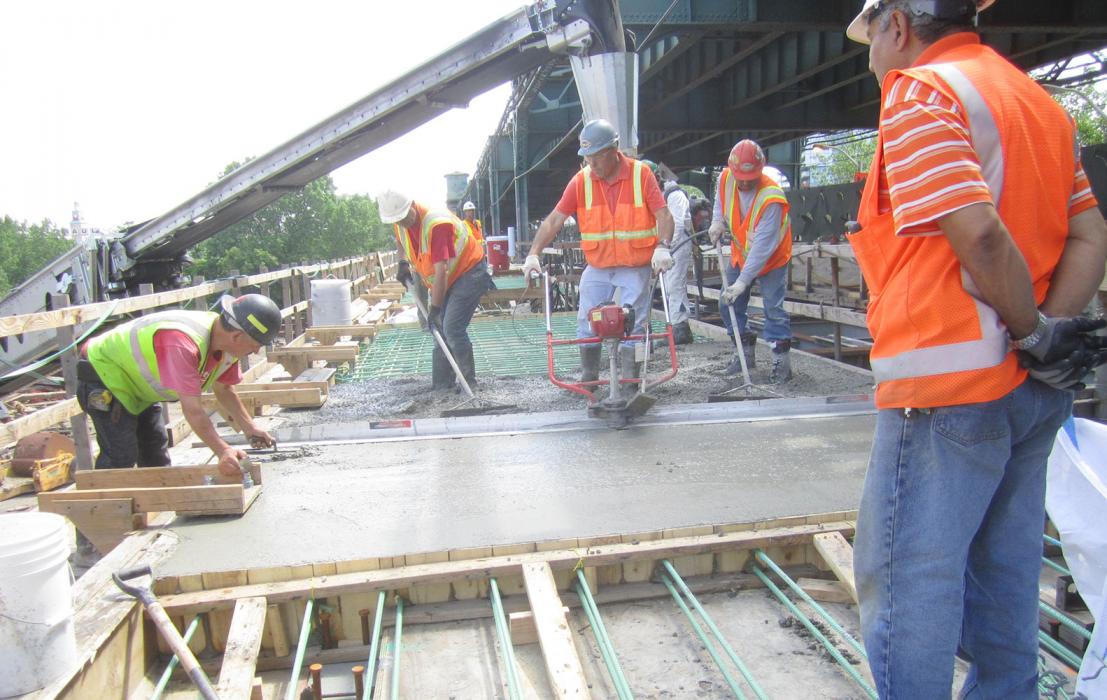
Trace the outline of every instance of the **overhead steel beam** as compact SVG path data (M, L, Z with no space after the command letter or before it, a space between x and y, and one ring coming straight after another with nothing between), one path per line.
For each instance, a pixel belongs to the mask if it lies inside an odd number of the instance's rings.
M676 35L676 44L664 50L661 56L651 61L642 71L639 78L641 86L645 84L661 73L663 69L670 65L698 43L705 34L704 32L688 32Z
M753 54L769 45L782 36L783 32L772 32L760 38L747 43L728 57L716 63L696 77L686 81L678 88L666 91L665 96L661 99L655 101L648 111L651 113L659 111L667 104L695 89L701 85L719 76L733 66L741 62Z
M781 91L804 80L810 78L839 64L850 60L859 55L867 53L868 47L851 43L851 46L846 48L845 52L833 58L829 58L810 68L783 79L777 81L767 88L745 98L727 107L728 112L740 110Z

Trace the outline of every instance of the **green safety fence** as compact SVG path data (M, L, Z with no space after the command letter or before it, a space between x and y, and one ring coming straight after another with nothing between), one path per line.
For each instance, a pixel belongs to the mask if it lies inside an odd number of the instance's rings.
M472 341L477 375L488 376L522 376L545 375L548 369L544 316L535 314L524 316L476 319L469 325L469 335ZM407 377L430 374L433 342L431 335L417 327L409 328L384 328L379 330L371 344L363 346L355 363L350 367L343 367L336 375L337 381L344 382ZM555 369L560 377L580 367L578 346L559 346L554 349ZM555 339L573 339L576 332L576 313L553 314L552 326ZM655 320L651 326L653 333L663 333L665 325Z

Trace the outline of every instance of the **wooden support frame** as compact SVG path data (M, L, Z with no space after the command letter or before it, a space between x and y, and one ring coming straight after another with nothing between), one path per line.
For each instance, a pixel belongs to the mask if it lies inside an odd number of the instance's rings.
M241 599L236 603L224 653L222 666L216 689L218 696L223 700L247 700L251 697L255 672L265 623L267 609L266 600L260 597Z
M858 597L853 568L853 549L841 532L821 533L813 537L813 545L828 566L832 570L855 604L858 603Z

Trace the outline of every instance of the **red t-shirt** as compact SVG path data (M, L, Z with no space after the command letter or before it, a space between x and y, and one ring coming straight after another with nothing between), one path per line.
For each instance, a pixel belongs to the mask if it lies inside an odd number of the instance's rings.
M630 158L620 155L621 165L614 182L609 183L605 180L599 179L592 173L593 184L603 188L604 197L613 215L623 186L634 187L632 180L633 168ZM645 178L645 185L643 191L643 198L646 205L653 214L667 205L655 178L651 176ZM575 184L575 178L571 178L555 208L559 212L567 216L575 216L578 208L577 191Z
M454 230L452 225L445 223L434 226L431 231L431 261L434 263L446 261L456 256L454 241ZM417 254L421 251L421 228L410 228L406 229L413 251Z
M199 347L185 332L168 329L157 331L154 336L153 343L162 385L182 396L200 396L203 385L210 373L217 369L222 358L221 351L214 351L209 353L203 374L197 371L199 364ZM234 385L241 382L241 373L237 361L216 380L224 385Z

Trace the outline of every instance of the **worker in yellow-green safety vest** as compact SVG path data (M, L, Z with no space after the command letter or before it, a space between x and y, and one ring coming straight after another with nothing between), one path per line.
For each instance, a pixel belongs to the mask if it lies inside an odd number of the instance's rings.
M273 437L255 424L232 387L242 380L237 360L272 342L281 327L281 311L271 299L257 293L237 297L223 296L220 312L174 310L151 314L125 323L93 338L84 345L78 367L77 401L93 422L100 451L95 468L121 468L169 465L168 440L161 402L179 401L190 427L216 455L220 472L230 475L237 474L246 452L228 444L217 432L202 404L201 393L210 391L255 447L274 445Z

